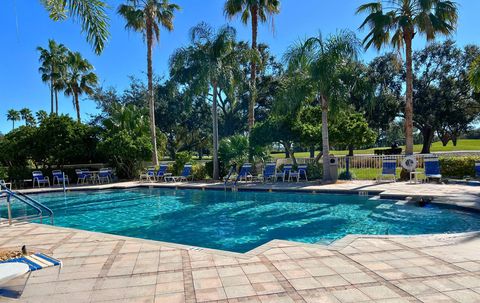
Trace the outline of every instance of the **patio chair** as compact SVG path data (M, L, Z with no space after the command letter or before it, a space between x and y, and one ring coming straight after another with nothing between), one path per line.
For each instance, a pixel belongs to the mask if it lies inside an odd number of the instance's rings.
M84 184L89 180L86 180L90 178L89 174L85 173L83 170L79 169L75 169L75 170L77 177L77 184Z
M288 180L287 178L292 170L293 166L294 165L289 164L285 164L283 167L282 171L275 174L275 180L276 182L278 178L282 178L282 181L285 182L286 178L288 182Z
M377 182L379 182L388 178L393 180L391 181L396 182L396 172L397 160L393 158L384 158L382 162L382 172L378 178L377 177Z
M253 177L250 172L252 167L252 164L250 163L244 163L241 168L236 179L235 184L240 181L245 180L247 183L249 178L251 182L253 179Z
M166 176L164 177L166 182L167 182L170 180L173 182L177 182L188 181L189 179L193 180L192 169L192 164L185 164L183 168L182 172L180 176Z
M59 266L61 269L62 265L62 262L54 258L41 253L34 253L36 254L22 256L22 257L12 259L0 262L0 285L2 285L13 279L14 279L28 273L50 267Z
M272 162L270 163L266 163L264 168L263 173L261 176L261 178L263 182L267 182L269 180L273 181L275 180L276 170L276 163Z
M50 186L50 181L48 176L44 176L42 172L40 171L33 171L32 174L33 179L32 184L33 182L33 187L35 187L35 183L37 183L37 185L39 188L41 184Z
M155 181L155 167L151 166L152 167L148 167L145 173L140 174L139 179L141 183L143 180L152 182Z
M163 179L165 182L165 176L169 174L167 173L168 167L168 165L166 164L161 164L157 172L155 177L157 182Z
M293 179L297 178L297 182L299 182L303 175L306 181L308 181L307 173L307 169L308 165L306 164L299 164L297 170L298 171L291 171L289 174L289 179L288 177L289 182Z
M476 161L478 162L475 162L475 178L478 178L476 179L480 178L480 161Z
M440 181L442 177L440 170L440 164L438 158L439 157L434 156L424 157L425 175L427 182L433 179Z
M65 176L61 170L53 170L52 172L53 180L52 182L54 186L56 182L58 185L63 184L64 180L66 184L69 184L69 178L66 174Z
M98 174L98 182L102 184L105 183L103 182L110 183L111 181L111 171L107 168L101 168Z

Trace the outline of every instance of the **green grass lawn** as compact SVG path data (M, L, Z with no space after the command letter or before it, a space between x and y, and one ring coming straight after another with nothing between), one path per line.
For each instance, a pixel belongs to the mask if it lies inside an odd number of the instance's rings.
M480 139L465 139L457 141L457 146L453 146L452 142L449 142L447 146L443 147L441 142L437 142L433 143L431 148L431 152L436 152L459 151L465 151L476 150L480 151ZM381 148L370 148L372 149L360 150L355 150L353 154L373 154L375 149L383 149ZM344 155L348 154L348 151L344 150L332 150L330 154L339 155ZM304 158L309 157L309 152L301 152L299 153L295 153L295 157L300 158ZM414 152L420 152L423 146L419 144L414 146ZM272 154L272 157L277 158L284 158L286 154L282 153L277 154ZM405 150L404 145L401 149ZM315 153L318 154L318 152Z

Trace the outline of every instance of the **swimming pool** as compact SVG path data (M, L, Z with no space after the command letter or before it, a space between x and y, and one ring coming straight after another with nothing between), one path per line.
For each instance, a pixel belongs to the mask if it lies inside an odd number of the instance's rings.
M73 191L66 194L60 193L39 194L34 197L52 209L55 215L55 225L141 238L240 252L246 252L273 239L291 240L309 243L323 242L327 244L348 234L399 234L408 235L473 231L480 230L480 214L432 205L424 208L408 205L400 205L388 200L374 200L356 195L315 194L292 192L239 192L135 188L126 190L88 191Z

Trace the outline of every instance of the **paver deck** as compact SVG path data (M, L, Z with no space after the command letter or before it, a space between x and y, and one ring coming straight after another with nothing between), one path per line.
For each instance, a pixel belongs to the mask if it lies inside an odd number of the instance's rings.
M174 244L37 224L22 224L9 227L0 227L0 249L17 248L24 244L32 251L39 250L50 254L64 262L63 268L48 268L31 274L19 300L0 298L1 302L170 302L352 302L480 302L480 233L405 237L401 236L348 236L328 246L306 244L286 241L272 241L250 252L243 254L197 248ZM403 184L379 185L356 183L354 187L351 183L323 186L322 190L330 188L350 190L366 186L389 193L413 194L420 189L426 194L433 193L437 198L455 196L463 204L461 197L465 194L466 186L434 185L414 187ZM468 195L476 206L479 188L468 188ZM12 288L23 288L24 279L17 279L12 282ZM118 186L135 186L139 184L132 182ZM401 191L402 187L410 188L411 192ZM302 187L316 187L309 184Z

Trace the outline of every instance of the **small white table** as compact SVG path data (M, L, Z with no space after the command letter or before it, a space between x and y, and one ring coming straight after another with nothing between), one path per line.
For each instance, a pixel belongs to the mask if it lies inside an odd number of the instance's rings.
M412 183L416 183L414 184L418 183L418 175L422 173L423 172L417 171L412 171L408 174L410 174L410 181L408 182Z

